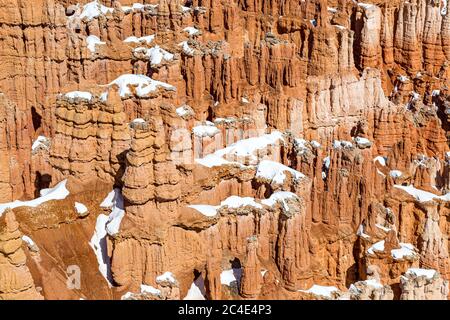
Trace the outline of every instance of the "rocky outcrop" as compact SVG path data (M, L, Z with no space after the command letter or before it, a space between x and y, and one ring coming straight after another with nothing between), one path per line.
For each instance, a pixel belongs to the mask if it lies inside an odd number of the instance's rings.
M198 1L158 0L137 4L132 1L37 1L33 7L22 1L3 0L0 39L3 66L0 76L0 220L15 212L19 224L36 243L25 251L28 259L20 259L20 272L30 271L24 288L34 290L33 277L47 299L63 298L170 299L355 299L445 298L450 272L448 245L449 157L447 43L449 14L442 1L367 1L363 3L336 0L280 1ZM50 187L66 179L70 195L56 201L12 202L46 196ZM65 265L78 265L85 276L80 289L66 289ZM436 270L436 276L425 279L408 271L423 268ZM64 255L55 243L69 246L73 237L81 242Z
M19 225L15 218L14 214L11 210L7 210L0 218L0 300L39 300L44 298L37 290L30 272L26 264L26 258L23 246L22 234L19 230Z
M403 300L447 300L449 288L448 287L448 281L444 280L440 277L439 273L431 269L409 269L401 278L400 285L402 292L400 299Z

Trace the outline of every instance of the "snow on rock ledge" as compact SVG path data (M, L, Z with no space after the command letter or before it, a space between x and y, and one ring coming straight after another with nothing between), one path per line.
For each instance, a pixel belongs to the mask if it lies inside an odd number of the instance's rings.
M367 279L369 280L359 281L350 285L349 290L351 300L392 300L394 297L394 293L389 285L383 285L375 279Z
M221 204L216 206L208 205L189 205L188 207L196 210L205 216L209 217L213 217L217 215L218 211L223 208L227 207L231 209L237 209L249 206L258 209L263 209L262 205L256 202L254 198L248 197L231 196L226 199L220 203Z
M422 202L426 202L435 200L450 201L450 192L445 195L439 196L436 195L430 192L418 189L411 185L407 186L398 185L394 185L394 187L402 190L406 192L415 198L417 201Z
M418 258L417 250L412 244L406 243L400 243L400 248L391 250L391 255L394 260L412 260ZM384 252L385 248L385 241L383 240L376 243L370 247L366 252L370 255L375 255L377 251L378 252Z
M259 163L256 174L256 178L263 179L275 184L284 184L286 177L286 172L290 173L294 181L294 182L298 182L300 179L305 178L305 175L296 170L295 170L280 163L268 160L264 160Z
M195 115L195 113L193 109L188 105L184 105L179 107L176 109L176 114L179 116L183 118L189 117Z
M313 285L310 289L306 290L297 290L300 292L308 293L313 295L319 298L330 300L330 299L334 299L336 295L339 291L336 287L332 286Z
M124 202L122 194L120 190L116 188L108 194L108 195L101 204L100 207L107 208L111 208L111 212L108 217L108 221L106 223L106 231L110 236L114 236L119 233L120 227L121 222L125 214L124 206Z
M32 145L32 152L35 152L41 149L48 150L50 144L50 140L47 137L43 136L38 136Z
M128 292L121 297L121 300L142 300L142 296L149 296L159 300L161 297L161 291L151 286L142 284L140 287L140 293L136 293Z
M206 300L206 291L203 277L199 276L192 284L186 296L183 300Z
M96 51L96 46L99 45L103 45L107 43L102 41L95 35L91 35L86 38L87 46L91 53L95 53Z
M140 37L132 36L128 37L123 41L126 43L133 43L148 44L152 44L150 43L154 41L155 35L147 35L149 36L144 36Z
M74 206L77 212L80 216L85 216L88 211L87 207L83 204L78 202L75 202Z
M33 200L27 201L23 201L17 200L13 202L8 203L0 204L0 217L5 210L9 208L12 209L19 207L36 207L48 201L55 200L62 200L66 198L70 193L66 187L67 180L63 180L54 187L53 188L43 189L40 192L40 197Z
M413 268L409 268L405 273L405 275L411 275L415 277L422 277L422 276L428 279L432 279L434 276L438 275L437 271L433 269L429 269Z
M187 27L182 30L186 32L190 35L188 36L191 36L196 35L200 33L200 32L197 28L190 26L191 27Z
M194 135L198 137L212 137L219 133L220 131L213 123L209 121L205 121L203 125L195 126L192 130Z
M174 56L173 54L163 49L158 46L156 46L149 49L144 47L138 47L133 50L133 55L137 58L143 58L149 60L152 66L156 66L161 64L164 61L168 62L173 60Z
M91 2L84 5L81 13L79 17L82 19L91 20L96 18L102 15L105 15L114 11L114 9L103 5L97 0Z
M449 292L449 282L443 279L437 271L432 269L427 269L411 268L406 271L404 275L400 277L400 288L402 292L399 300L446 300Z
M295 194L291 192L283 191L278 191L274 193L267 199L262 200L261 203L270 207L271 207L275 206L276 202L281 204L283 209L287 212L289 211L289 207L288 202L290 200L299 200L299 197Z
M24 235L23 234L22 239L26 244L30 251L35 252L39 252L39 249L35 242L28 236Z
M238 284L239 284L242 274L242 269L238 268L235 268L231 269L222 271L220 275L221 283L222 284L228 286L235 282Z
M372 146L372 142L370 141L366 138L360 137L356 137L354 140L358 147L362 149L369 148Z
M82 100L85 101L89 102L92 101L93 97L93 96L90 92L82 91L72 91L65 94L64 93L64 97L70 101Z
M156 277L156 280L157 284L162 284L167 283L171 285L178 285L178 282L174 276L173 273L170 272L166 272L161 275Z
M160 81L154 80L147 76L143 75L130 74L126 74L120 76L112 82L108 84L108 86L117 85L119 88L119 94L122 98L126 98L130 97L134 93L138 97L143 98L156 91L160 88L172 91L177 89L173 86L168 84ZM133 90L130 88L133 87Z
M240 140L223 149L218 150L209 157L208 161L203 161L206 159L196 159L196 162L209 167L219 166L225 164L229 164L230 162L234 162L243 164L247 163L256 164L267 154L266 148L270 146L275 146L279 143L284 141L283 134L278 131L273 131L272 133L246 139Z

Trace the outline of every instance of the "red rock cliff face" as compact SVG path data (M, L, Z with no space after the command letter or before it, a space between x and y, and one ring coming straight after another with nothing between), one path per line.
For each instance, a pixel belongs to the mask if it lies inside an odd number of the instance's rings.
M448 9L443 1L325 1L196 0L114 1L24 1L2 0L1 29L0 104L0 215L18 227L5 233L4 263L0 263L0 298L147 299L447 299L450 275L449 236L450 173L448 71ZM25 249L8 250L8 243L20 240L18 228L29 235L23 239ZM70 246L73 237L78 239L77 247L69 254L55 242ZM11 256L24 250L26 259L11 260ZM20 289L11 285L21 275ZM69 276L78 269L82 280Z

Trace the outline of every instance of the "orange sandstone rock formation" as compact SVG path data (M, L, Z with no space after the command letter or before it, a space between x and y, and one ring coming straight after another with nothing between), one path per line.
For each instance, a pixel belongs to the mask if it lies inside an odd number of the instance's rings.
M444 1L369 0L364 3L338 0L277 1L247 0L146 0L141 3L124 0L34 0L1 0L0 33L0 230L4 262L0 261L0 298L91 299L447 299L450 274L449 241L450 176L448 43L450 14ZM28 235L27 248L22 248L20 229Z

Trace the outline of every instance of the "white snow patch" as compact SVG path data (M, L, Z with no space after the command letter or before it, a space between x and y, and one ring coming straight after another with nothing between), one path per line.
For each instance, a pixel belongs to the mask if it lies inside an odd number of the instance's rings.
M161 295L161 291L160 290L148 285L141 284L140 289L140 294L149 294L157 296L159 296ZM127 294L122 295L121 300L127 300L133 297L134 293L130 292L125 293Z
M333 144L333 148L335 149L346 148L352 148L353 146L353 145L350 141L342 140L334 140Z
M214 154L211 154L206 156L203 158L194 160L197 162L197 163L206 167L210 168L218 166L227 165L237 165L241 166L239 163L235 162L228 161L221 157Z
M34 142L33 141L32 147L32 151L34 151L38 149L38 148L42 146L42 147L47 148L47 146L49 142L48 138L47 138L44 136L38 136Z
M434 90L433 89L432 94L433 97L441 95L440 94L440 90Z
M123 98L129 97L131 94L130 86L135 86L135 92L138 97L145 97L150 93L155 91L160 87L167 90L175 90L175 87L166 83L151 79L150 77L143 75L129 74L125 74L120 76L116 79L107 85L111 86L115 84L119 86L119 95Z
M366 138L360 137L356 137L354 140L357 145L364 148L372 146L372 143Z
M27 235L23 235L22 238L22 240L26 243L28 247L32 247L36 245L34 241L28 236Z
M121 222L125 214L124 206L123 201L123 197L120 191L120 189L115 189L115 195L113 201L112 209L110 214L108 218L108 221L106 227L107 233L112 236L116 235L119 231Z
M186 32L191 36L198 34L200 32L197 28L193 27L187 27L182 30Z
M229 159L229 157L236 158L250 158L256 161L258 157L254 154L259 150L264 149L271 145L276 145L279 141L284 141L283 134L278 131L274 131L269 134L265 134L259 137L255 137L238 141L232 144L228 147L217 151L214 153L218 156L224 157L225 159Z
M102 102L106 102L108 97L108 92L104 92L99 96L101 97L99 97Z
M88 50L89 49L91 53L94 53L96 50L96 46L99 45L103 45L107 43L102 41L95 35L91 35L86 38L87 46Z
M380 241L371 246L367 251L367 253L371 254L375 254L375 251L379 252L383 252L384 251L384 247L385 241L383 240L381 241Z
M224 123L228 124L236 122L236 119L232 117L229 117L225 118L216 118L214 119L214 123L219 124Z
M80 15L80 19L86 18L87 20L91 20L101 15L105 15L114 11L114 9L112 8L107 7L99 3L98 0L95 0L83 6L83 9Z
M188 7L181 5L181 8L182 12L187 12L191 10L193 10L189 7Z
M147 285L141 284L140 288L141 292L141 294L145 294L160 295L161 293L161 291L151 286Z
M332 13L336 13L338 11L337 8L331 7L327 7L327 10Z
M378 156L374 158L373 160L374 162L378 162L381 164L379 165L386 166L386 159L387 161L386 157Z
M69 99L71 100L75 100L77 99L81 100L90 101L92 100L93 96L90 92L80 91L73 91L66 93L64 96Z
M359 281L356 283L360 284L364 284L368 286L376 289L380 289L384 287L383 286L380 282L375 279L367 279L369 280ZM360 293L360 291L356 286L355 284L351 284L349 288L349 292L356 294Z
M211 217L216 215L219 209L226 207L237 209L238 208L247 206L251 206L258 209L262 209L262 205L256 202L254 198L250 197L231 196L221 202L220 205L215 206L211 205L189 205L189 207L198 211L202 214L206 216Z
M109 193L99 206L102 208L110 208L111 212L108 217L108 221L106 223L106 231L109 235L113 236L118 233L120 229L120 225L125 213L123 202L123 197L119 188L116 188Z
M312 140L311 143L312 146L317 149L321 147L321 144L318 142L314 140Z
M192 56L194 55L195 51L194 49L190 47L187 41L182 41L184 42L179 43L179 46L183 46L182 47L183 52L187 55Z
M206 296L205 298L206 293L203 276L199 276L192 284L186 296L183 300L206 300Z
M237 208L247 206L251 206L256 208L263 209L262 208L261 204L255 202L255 198L250 197L231 196L221 202L221 207L225 207L226 206L230 208Z
M87 211L88 213L88 209L87 208L84 204L77 202L76 201L74 205L77 212L77 213L82 215L86 213Z
M247 159L252 164L258 164L259 156L265 156L257 153L270 146L275 145L280 141L284 141L282 133L278 131L275 131L269 134L265 134L259 137L255 137L238 141L223 149L218 150L212 154L208 155L201 159L196 159L195 161L200 164L211 168L212 167L227 164L243 164Z
M261 203L268 206L272 207L277 203L281 203L282 207L283 206L284 210L289 211L289 207L287 203L288 198L289 199L299 199L297 195L291 192L283 191L278 191L274 193L267 199L261 200Z
M359 226L356 234L361 237L365 238L366 239L370 239L370 236L365 233L364 232L364 228L363 224L360 224Z
M324 158L323 160L323 164L327 170L328 169L329 169L331 162L331 160L329 156L328 156Z
M435 199L439 199L445 201L450 201L450 192L445 195L439 196L436 195L430 192L425 191L417 188L411 185L407 186L398 185L394 185L394 187L395 187L402 190L406 192L415 198L416 200L420 202L424 202L431 201Z
M389 174L392 178L398 178L402 176L404 174L401 171L397 170L391 170Z
M293 177L294 181L297 181L304 177L305 179L305 175L296 170L293 169L278 162L267 160L263 160L258 165L256 174L256 178L260 178L268 180L272 183L279 184L283 184L286 178L285 172L289 172Z
M369 286L376 288L383 288L383 285L375 279L370 279L362 281L364 283L368 285Z
M66 187L67 179L58 183L55 187L41 190L40 193L41 196L33 200L27 201L23 201L17 200L13 202L6 203L0 204L0 217L5 210L9 208L12 209L19 207L36 207L48 201L55 200L61 200L66 198L70 194Z
M186 105L185 105L178 107L176 110L176 114L181 117L184 117L188 115L192 115L193 113L193 112L192 108Z
M89 243L93 249L96 256L99 267L99 271L106 280L109 286L112 286L110 281L111 277L110 272L110 257L108 256L107 247L106 235L107 235L106 229L106 225L108 222L108 216L103 214L99 214L97 218L94 234L91 239Z
M209 121L205 121L203 125L195 126L192 130L195 136L200 137L205 137L207 136L212 137L219 133L220 131L213 123Z
M399 81L403 83L407 82L409 79L408 77L403 75L400 75L397 77L398 81Z
M324 297L328 299L331 299L334 292L338 292L339 291L336 287L332 286L325 286L317 285L313 285L310 289L306 290L297 290L300 292L310 293L315 295L317 296Z
M146 44L148 45L152 43L155 37L155 35L147 35L149 36L144 36L140 37L132 36L128 37L123 41L126 43L135 43Z
M131 123L138 124L144 124L147 122L143 119L141 118L137 118L133 120L132 119Z
M376 5L365 3L357 3L357 5L365 9L368 9L376 7L374 6Z
M158 46L156 46L149 49L144 47L138 47L133 50L133 52L135 56L141 54L143 55L150 61L151 65L156 66L162 63L163 59L165 61L172 61L174 57L175 56L171 53L163 49Z
M413 101L415 101L419 99L420 98L420 94L414 91L411 93L411 97Z
M413 245L408 243L400 243L401 248L391 250L391 254L394 259L396 260L403 259L409 257L413 258L417 256L415 249ZM370 247L367 251L368 254L375 254L375 252L383 252L384 250L385 241L383 240L376 243Z
M400 259L404 259L409 257L412 258L416 257L417 255L415 251L415 249L413 245L408 243L400 243L401 248L391 250L391 254L393 258L397 260Z
M307 142L305 139L296 138L295 140L294 138L294 143L296 150L298 154L303 154L308 151Z
M242 274L242 270L239 268L235 268L231 269L222 271L220 275L221 283L222 284L229 286L231 285L231 283L235 281L239 283Z
M105 208L111 208L113 205L114 198L118 189L115 189L111 191L102 202L100 205L100 207Z
M218 206L206 205L188 205L188 207L189 207L196 210L205 216L211 217L216 215L217 213Z
M375 279L369 279L367 280L359 281L359 283L362 283L373 288L383 288L383 286L380 282ZM355 292L360 291L352 284L349 289L349 291Z
M436 274L437 273L436 270L432 269L413 268L409 268L405 273L407 275L412 275L418 277L425 277L429 279L432 279Z
M174 276L172 272L166 272L161 275L156 277L156 281L157 283L162 282L168 282L171 284L175 285L177 282L177 281Z

